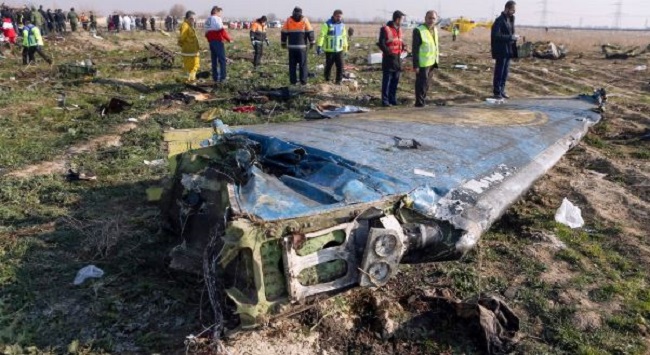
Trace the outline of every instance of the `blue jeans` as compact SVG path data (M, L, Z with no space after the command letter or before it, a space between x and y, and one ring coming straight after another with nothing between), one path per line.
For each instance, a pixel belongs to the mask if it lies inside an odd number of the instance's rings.
M396 97L396 93L400 77L401 71L394 71L384 70L382 78L382 103L384 106L391 105L397 105Z
M494 73L493 86L493 94L496 96L502 96L505 92L505 88L506 82L509 72L510 58L497 58L496 60Z
M211 57L212 77L215 82L220 82L226 80L226 60L225 47L223 42L219 41L209 41Z

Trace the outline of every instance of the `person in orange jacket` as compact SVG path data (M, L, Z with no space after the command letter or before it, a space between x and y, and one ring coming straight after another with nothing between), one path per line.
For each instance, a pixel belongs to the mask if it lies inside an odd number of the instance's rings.
M265 42L268 47L269 43L267 36L267 16L263 16L258 19L251 24L250 29L250 36L251 42L253 46L254 52L253 64L256 69L260 65L263 52L263 46Z
M304 85L307 83L308 72L307 63L307 44L311 50L315 44L315 40L314 31L308 19L302 15L302 9L296 6L293 11L292 16L288 18L283 27L281 33L281 43L283 48L288 48L289 56L289 74L291 84L295 85L298 80L296 73L298 68L300 72L300 83Z

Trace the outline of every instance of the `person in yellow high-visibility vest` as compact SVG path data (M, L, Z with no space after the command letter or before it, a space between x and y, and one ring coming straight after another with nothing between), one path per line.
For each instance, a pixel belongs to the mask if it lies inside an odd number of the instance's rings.
M439 58L439 50L438 31L436 27L438 16L436 12L432 10L426 13L425 18L425 23L415 28L413 35L412 55L413 57L413 67L417 70L415 86L415 94L416 98L415 107L421 107L425 106L426 95L429 88L429 82L433 74L433 70L438 68Z
M196 81L196 74L200 67L199 50L199 42L194 28L195 20L195 13L191 11L188 11L185 16L185 20L180 28L180 35L178 43L181 48L181 54L183 61L183 66L188 75L187 80L190 84Z
M336 65L336 84L341 84L344 68L344 56L348 50L348 34L345 25L342 20L343 16L343 11L338 9L333 12L332 17L321 26L320 33L317 43L317 54L320 55L324 50L326 57L326 62L324 70L324 76L326 81L330 81L331 70L333 65Z

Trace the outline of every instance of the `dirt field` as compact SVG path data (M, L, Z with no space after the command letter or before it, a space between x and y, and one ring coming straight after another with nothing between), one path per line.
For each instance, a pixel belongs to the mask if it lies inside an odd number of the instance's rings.
M205 339L213 320L201 278L168 269L168 253L178 240L160 228L158 207L146 202L145 189L166 177L166 169L142 163L165 157L161 147L162 129L206 127L199 115L218 106L222 119L229 125L298 121L309 104L324 101L359 104L380 110L381 72L363 63L374 46L376 27L356 26L355 44L347 61L358 78L359 88L326 84L316 66L325 60L310 54L312 93L281 105L264 104L256 114L232 113L229 98L239 91L266 85L287 86L286 54L279 46L279 32L271 32L272 45L264 58L263 76L252 71L246 31L235 31L236 42L228 47L229 81L217 90L215 100L189 104L162 102L163 94L184 91L179 64L172 71L131 66L133 60L144 56L143 43L156 42L176 50L176 39L158 33L102 34L106 39L94 39L86 34L47 40L46 48L58 64L92 58L99 70L99 76L150 85L152 92L142 93L126 87L101 85L81 78L64 77L43 63L23 69L16 54L7 53L0 63L0 352L12 353L151 353L218 352ZM556 61L528 59L513 63L507 90L512 97L534 97L590 93L594 88L605 87L611 95L603 120L483 237L479 248L460 261L403 267L397 277L381 290L354 290L318 303L305 312L271 322L263 329L226 338L221 351L231 354L430 354L481 353L476 329L455 319L428 297L441 289L463 299L485 292L502 296L522 320L514 353L646 354L650 349L650 273L650 71L634 69L650 63L650 53L625 60L605 60L599 49L605 43L645 47L650 44L650 32L543 31L523 28L519 32L529 40L549 40L569 46L569 57ZM451 104L483 100L491 94L492 62L489 56L489 31L478 29L453 42L446 32L441 38L441 66L430 93L430 103ZM587 226L575 231L554 222L553 215L565 196L581 208ZM105 276L76 287L71 284L78 269L91 263L105 270ZM101 117L96 108L117 95L134 104L125 112ZM413 104L414 72L406 71L400 84L399 99L405 107ZM97 181L68 183L62 178L68 168L98 175ZM57 109L61 91L66 93L68 109ZM209 53L202 54L202 70L209 68ZM455 63L468 65L468 70L451 69Z

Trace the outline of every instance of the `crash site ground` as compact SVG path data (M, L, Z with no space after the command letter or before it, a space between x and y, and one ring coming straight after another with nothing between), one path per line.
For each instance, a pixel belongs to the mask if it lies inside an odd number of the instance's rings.
M540 354L644 354L650 352L650 138L650 53L620 60L605 59L599 46L606 43L644 48L650 44L650 33L521 29L520 33L529 41L550 40L567 46L570 54L562 60L526 59L513 63L507 90L512 97L566 96L592 92L594 88L605 87L610 97L603 120L485 234L477 248L459 261L405 266L387 286L379 289L355 289L316 303L303 311L273 319L260 329L225 337L222 348L209 343L212 313L201 277L169 269L169 252L179 239L161 227L159 205L147 202L145 190L160 183L168 174L167 166L149 163L166 157L162 142L162 130L210 126L203 113L218 108L215 114L230 126L299 121L312 103L354 104L380 110L381 67L366 65L367 54L375 49L376 25L352 25L356 29L347 63L357 81L338 86L325 83L318 65L325 59L310 53L309 70L315 74L303 94L286 102L262 102L253 113L233 113L234 97L258 87L288 86L286 52L280 48L277 29L270 33L271 43L260 72L254 72L250 63L252 53L245 30L234 31L235 42L226 47L230 60L228 81L210 93L186 104L170 94L188 91L181 80L180 56L170 70L138 61L148 56L143 44L153 42L177 52L176 37L150 32L106 34L99 40L86 33L46 39L46 48L56 63L23 67L18 53L6 53L0 64L0 349L7 354L37 353L162 353L297 354L425 354L482 353L478 330L432 300L432 295L444 294L465 300L486 292L500 297L515 311L521 323L513 353ZM480 102L490 95L492 77L488 30L479 28L453 42L447 32L441 35L441 68L435 75L429 97L430 106ZM573 230L554 221L554 213L565 197L581 208L586 225ZM78 62L90 58L98 70L95 79L60 72L59 65ZM408 58L398 94L401 105L412 106L414 77ZM72 283L79 268L92 264L102 269L105 275L76 286ZM100 108L116 96L133 105L121 112L101 116ZM65 181L67 169L96 176L96 180ZM201 70L209 69L209 52L202 52ZM467 64L467 70L453 69L455 64ZM112 86L96 78L116 80Z

